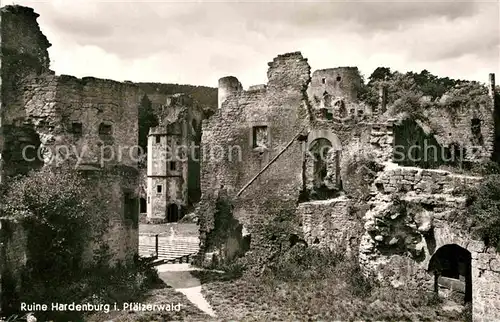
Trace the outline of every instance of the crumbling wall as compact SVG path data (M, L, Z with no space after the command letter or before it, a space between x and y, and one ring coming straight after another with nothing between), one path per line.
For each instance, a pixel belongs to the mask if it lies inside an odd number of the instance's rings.
M241 91L227 97L218 112L203 124L203 143L202 180L201 184L204 197L210 199L210 192L214 197L223 187L232 198L292 140L301 132L307 121L307 105L305 93L309 79L310 67L299 52L277 56L269 65L267 88L256 91ZM252 236L251 249L257 252L259 247L263 252L270 241L262 239L262 226L271 219L274 208L281 209L288 203L293 212L302 186L302 143L295 141L287 148L285 152L244 191L234 202L233 215ZM200 227L202 247L205 239L213 226L212 214L204 212ZM254 146L254 127L267 127L268 138L266 147ZM273 206L273 201L282 202Z
M466 207L466 199L460 187L475 185L480 181L481 177L463 176L440 170L428 170L410 167L400 167L394 164L388 164L384 170L380 172L373 185L373 198L370 202L370 209L365 216L365 232L362 236L359 251L360 263L367 274L375 276L380 282L389 284L395 287L405 287L411 289L433 289L433 275L428 271L430 258L441 246L452 244L460 246L472 253L472 262L473 316L487 320L496 319L500 313L498 297L492 290L498 287L499 279L496 264L500 257L494 250L487 249L482 242L473 239L463 227L463 223L456 221L457 214L464 212Z
M0 152L2 156L0 170L6 172L1 174L7 176L17 172L25 172L29 170L20 156L20 152L25 144L39 144L39 139L30 127L17 120L23 118L24 114L22 97L23 97L24 78L49 72L49 58L47 49L51 46L47 39L41 32L36 21L39 15L30 8L17 6L6 6L1 8L1 19L2 23L1 34L1 49L2 57L1 80L0 136Z
M2 253L0 254L1 264L0 262L1 290L0 304L3 311L6 311L13 308L7 306L17 303L22 279L21 273L26 264L27 258L27 233L19 222L4 218L1 220L0 237L2 244Z
M300 203L297 208L297 212L303 222L301 223L304 235L304 239L309 246L327 248L333 251L344 251L348 254L357 254L357 247L358 237L362 227L361 222L352 208L352 201L344 195L336 198L325 200Z

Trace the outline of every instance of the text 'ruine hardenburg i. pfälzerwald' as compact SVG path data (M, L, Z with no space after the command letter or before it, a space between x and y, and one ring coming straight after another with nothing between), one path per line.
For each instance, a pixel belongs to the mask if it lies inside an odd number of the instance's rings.
M80 304L74 303L52 303L48 304L28 303L23 302L21 305L21 311L25 312L48 311L63 311L86 312L95 312L99 311L107 313L111 311L119 311L123 310L128 311L181 311L181 303L154 304L133 302L117 304L118 303L110 304L98 304L86 303Z

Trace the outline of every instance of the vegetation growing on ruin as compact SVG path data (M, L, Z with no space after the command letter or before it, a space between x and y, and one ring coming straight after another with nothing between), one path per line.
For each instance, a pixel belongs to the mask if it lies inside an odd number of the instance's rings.
M488 104L487 88L478 82L451 79L447 77L442 78L432 74L428 70L423 70L419 73L410 72L404 73L393 71L386 67L379 67L369 76L367 85L360 91L360 99L372 107L378 106L379 102L379 88L382 86L387 89L387 106L392 106L394 113L406 113L411 116L418 119L425 120L424 111L431 107L443 108L451 113L457 113L458 110L475 108L482 104Z
M145 94L141 101L139 108L138 116L139 122L139 136L138 141L139 145L146 154L147 151L147 144L148 136L150 128L158 126L159 123L158 118L153 111L151 102Z
M217 88L202 86L175 84L147 83L135 83L148 94L161 94L170 95L178 93L182 93L186 94L191 95L193 99L200 104L205 109L216 109L218 103L217 94Z
M500 174L487 175L477 187L466 189L468 201L468 210L461 219L472 232L474 234L483 240L486 246L496 248L497 251L500 251Z
M6 186L2 196L1 205L3 218L11 221L15 220L24 228L27 242L26 264L21 274L21 285L17 288L2 288L3 299L10 299L1 306L6 313L15 313L19 308L19 302L49 304L53 302L68 303L75 302L108 303L133 300L155 276L144 264L139 262L134 265L127 265L120 263L113 267L109 266L109 250L103 246L94 256L94 262L85 260L85 255L91 241L98 242L108 228L108 217L105 199L101 197L92 182L69 169L49 169L31 173L27 176L15 179ZM40 317L46 319L68 320L78 318L67 312L46 312L47 316ZM13 281L8 282L9 276L3 275L3 285L14 286Z
M443 312L440 307L440 302L433 293L415 290L386 288L380 286L363 276L355 259L338 252L300 246L296 246L281 257L276 260L277 265L260 276L246 275L238 279L226 278L226 275L212 272L196 272L202 283L202 291L204 295L218 313L218 318L224 320L297 320L301 321L364 320L404 321L463 320L458 312Z

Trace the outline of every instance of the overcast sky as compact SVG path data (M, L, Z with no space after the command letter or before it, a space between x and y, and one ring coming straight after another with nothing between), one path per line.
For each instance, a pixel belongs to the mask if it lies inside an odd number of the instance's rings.
M53 45L50 49L51 67L58 74L68 74L80 77L89 76L119 80L145 81L216 86L220 77L231 75L238 77L244 87L267 82L267 63L279 54L300 50L308 60L313 70L343 66L358 66L366 79L377 66L386 66L399 71L420 71L425 68L436 75L487 82L489 73L494 71L500 84L499 54L500 50L500 9L498 0L475 2L428 1L344 2L308 1L294 2L213 2L131 1L61 0L32 1L16 0L15 3L32 7L40 14L38 21L42 30ZM13 1L1 0L3 5Z

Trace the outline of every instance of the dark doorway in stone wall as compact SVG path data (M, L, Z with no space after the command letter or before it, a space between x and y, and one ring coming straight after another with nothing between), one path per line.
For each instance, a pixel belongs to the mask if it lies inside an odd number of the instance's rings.
M323 200L335 197L338 192L339 188L337 184L337 180L339 175L339 158L338 154L335 154L335 159L330 159L332 151L332 142L325 138L319 138L310 143L309 154L312 159L312 185L311 190L309 193L309 199L314 200Z
M177 222L180 218L180 213L178 205L174 204L170 204L167 208L167 214L166 216L167 222L171 223L172 222Z
M438 295L442 296L446 293L452 299L460 300L464 304L472 302L472 284L471 261L471 253L467 250L455 244L447 244L438 249L431 258L429 262L428 271L434 275L434 290Z
M147 211L147 203L145 198L140 198L140 213L146 213Z
M483 140L481 129L481 120L477 118L473 118L471 121L471 130L472 136L471 140L473 145L483 145L484 141Z

